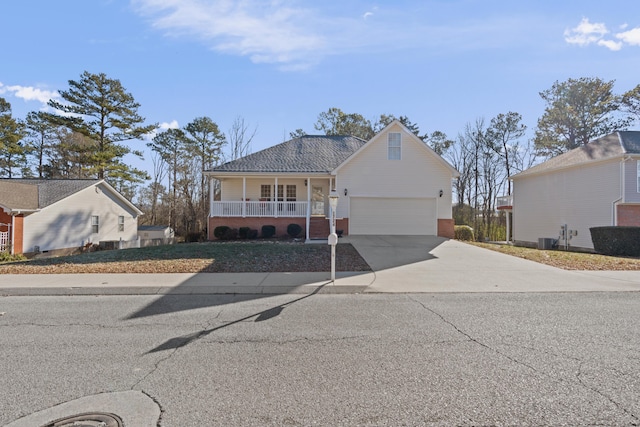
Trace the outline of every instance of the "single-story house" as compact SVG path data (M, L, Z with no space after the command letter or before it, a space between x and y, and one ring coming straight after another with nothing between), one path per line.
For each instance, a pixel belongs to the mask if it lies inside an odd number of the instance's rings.
M331 190L335 190L339 196L336 212L337 228L347 235L436 235L450 238L454 237L454 222L452 218L452 180L459 176L459 172L396 119L368 141L352 136L302 136L224 164L205 172L211 183L211 200L208 232L210 240L214 239L213 232L217 226L248 227L260 231L263 225L275 225L277 235L285 235L288 224L295 223L301 226L306 239L328 238L330 210L328 199ZM220 183L219 192L214 198L216 179Z
M30 254L47 253L51 255L69 253L91 244L97 244L101 241L128 241L137 239L137 227L138 217L142 212L104 180L92 179L0 179L0 234L4 234L9 242L5 249L15 254Z
M598 138L587 144L539 164L512 177L513 185L513 238L515 244L532 246L538 244L540 238L554 239L559 247L594 250L589 228L596 226L640 226L640 131L621 131Z

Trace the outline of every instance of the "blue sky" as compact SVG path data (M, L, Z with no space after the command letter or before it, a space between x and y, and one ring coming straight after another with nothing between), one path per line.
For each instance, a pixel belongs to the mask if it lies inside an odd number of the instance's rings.
M256 0L24 0L3 2L1 10L5 38L0 69L0 95L12 104L14 116L23 119L28 112L44 108L47 100L68 87L68 80L77 80L84 70L118 79L141 105L139 112L148 122L180 127L197 117L210 116L225 134L239 115L257 132L251 148L254 152L286 140L290 132L300 127L312 135L318 114L334 106L348 113L359 113L374 122L381 114L407 115L423 132L439 130L454 138L469 122L511 111L522 113L530 138L545 107L538 93L567 78L594 77L616 81L616 92L625 92L640 83L640 4L627 0L536 1L466 0L322 1ZM142 148L145 142L132 142L133 148Z

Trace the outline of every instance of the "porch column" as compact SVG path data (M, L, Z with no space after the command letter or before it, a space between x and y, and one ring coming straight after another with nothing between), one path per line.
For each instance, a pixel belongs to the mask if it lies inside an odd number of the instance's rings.
M274 193L273 210L275 219L276 218L278 218L277 199L278 201L278 177L275 177Z
M209 217L211 217L213 213L214 199L214 178L210 177L209 178L209 196L210 202L209 213ZM208 223L207 226L209 226Z
M309 242L310 238L309 237L310 219L311 213L311 190L312 186L311 183L311 179L310 177L306 179L307 183L307 202L306 223L306 237L305 242Z
M242 217L245 218L246 216L246 177L243 176L243 184L242 209Z

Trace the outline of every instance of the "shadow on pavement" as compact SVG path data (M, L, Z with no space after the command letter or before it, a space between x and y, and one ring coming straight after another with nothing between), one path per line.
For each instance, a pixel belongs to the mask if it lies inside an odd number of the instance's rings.
M440 245L450 239L434 236L380 236L349 236L345 237L345 241L351 244L374 271L378 271L408 265L437 258L430 253Z
M146 353L148 354L168 350L176 349L180 348L209 335L217 331L254 318L254 322L259 322L266 321L275 317L282 313L286 307L290 306L300 301L310 297L318 293L326 284L323 284L314 290L313 292L290 301L270 308L257 313L254 313L244 317L221 325L210 329L199 331L195 333L172 338Z

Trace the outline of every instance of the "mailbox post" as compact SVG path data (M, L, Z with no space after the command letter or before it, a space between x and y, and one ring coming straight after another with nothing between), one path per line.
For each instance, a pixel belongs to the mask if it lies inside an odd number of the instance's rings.
M336 210L339 197L335 189L330 192L329 198L329 202L331 210L331 223L330 234L328 237L328 244L331 245L331 280L334 285L335 283L335 269L336 247L338 241L338 237L336 233Z

